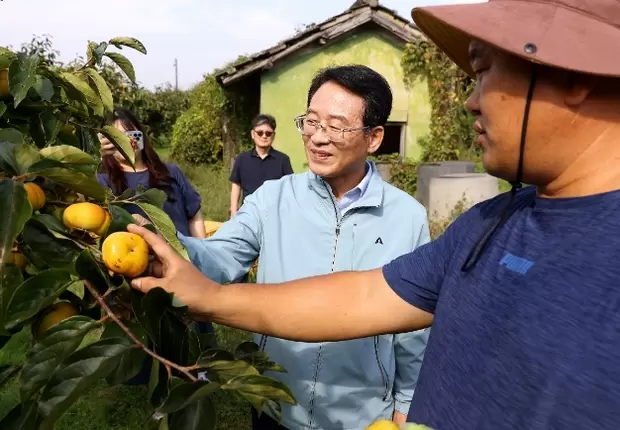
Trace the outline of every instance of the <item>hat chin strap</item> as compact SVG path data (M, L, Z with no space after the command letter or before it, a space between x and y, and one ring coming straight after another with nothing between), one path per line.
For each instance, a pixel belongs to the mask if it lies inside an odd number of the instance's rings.
M522 188L524 158L527 130L532 99L537 78L537 68L535 64L533 66L525 106L522 124L522 128L520 142L519 158L516 179L510 182L511 188L507 202L499 216L495 218L493 224L484 230L470 251L466 259L460 270L466 273L474 267L488 247L493 237L502 225L503 226L513 213L511 207L513 203L518 189Z

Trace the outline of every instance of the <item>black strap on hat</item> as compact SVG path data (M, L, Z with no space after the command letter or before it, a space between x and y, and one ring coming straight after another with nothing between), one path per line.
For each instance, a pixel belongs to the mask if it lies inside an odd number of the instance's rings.
M488 247L493 237L496 233L506 222L512 214L511 207L515 199L517 191L522 187L524 158L527 130L532 99L537 78L537 66L533 65L525 106L521 134L519 159L516 179L511 182L511 189L507 198L508 200L499 216L493 219L493 223L486 229L482 233L470 251L466 259L461 268L461 271L467 272L474 267Z

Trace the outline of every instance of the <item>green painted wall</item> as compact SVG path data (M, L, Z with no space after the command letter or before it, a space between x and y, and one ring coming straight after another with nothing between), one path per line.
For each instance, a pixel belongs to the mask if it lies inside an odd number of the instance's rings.
M417 160L422 152L416 140L428 133L430 110L428 99L428 90L425 82L419 81L409 91L404 85L402 69L400 63L404 49L392 39L384 35L383 30L366 29L352 34L337 42L311 52L297 54L261 76L261 112L273 114L277 121L277 134L274 147L290 155L293 168L296 172L303 171L306 159L302 144L301 136L294 126L293 118L305 111L307 91L313 76L321 68L332 65L356 63L367 65L382 74L388 81L392 88L394 99L390 121L406 122L405 141L405 157Z

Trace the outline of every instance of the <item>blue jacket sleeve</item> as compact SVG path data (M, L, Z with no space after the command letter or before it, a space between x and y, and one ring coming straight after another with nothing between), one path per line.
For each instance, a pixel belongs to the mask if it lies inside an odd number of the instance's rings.
M192 263L206 276L217 283L227 283L239 281L248 273L258 256L262 242L261 200L257 191L249 196L237 213L220 227L214 235L206 239L187 237L179 233L178 236L187 251Z
M395 335L394 345L395 363L396 367L394 385L395 410L405 415L408 414L410 406L418 379L430 332L430 328ZM414 245L414 249L427 243L430 242L429 224L425 221L422 226L420 233Z

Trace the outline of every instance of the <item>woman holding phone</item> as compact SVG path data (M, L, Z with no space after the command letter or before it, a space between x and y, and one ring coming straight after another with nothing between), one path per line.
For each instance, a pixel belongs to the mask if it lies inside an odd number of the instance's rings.
M109 124L124 132L130 138L135 155L135 171L128 163L112 143L104 135L99 135L102 160L100 171L97 175L98 182L103 186L111 189L114 195L119 195L129 188L136 190L139 185L146 189L156 188L165 191L168 197L162 208L172 220L177 230L184 235L200 238L207 238L201 210L202 199L178 166L162 162L153 147L141 124L129 109L115 108ZM141 372L126 383L130 385L146 384L149 380L151 359L149 357ZM199 333L214 333L212 323L200 322L194 326ZM145 216L144 212L136 205L129 205L124 208L130 213Z
M143 127L130 110L116 107L113 112L110 124L129 136L135 153L135 171L128 163L112 143L100 134L100 151L102 158L101 170L97 175L98 182L106 188L110 188L115 195L120 195L128 188L136 190L139 185L145 189L156 188L165 191L168 197L163 207L164 212L171 218L178 232L184 235L199 238L207 238L201 210L202 199L178 166L168 163L163 163L153 148L149 138L144 131ZM131 213L145 215L137 206L132 205L126 209Z

